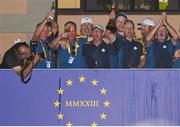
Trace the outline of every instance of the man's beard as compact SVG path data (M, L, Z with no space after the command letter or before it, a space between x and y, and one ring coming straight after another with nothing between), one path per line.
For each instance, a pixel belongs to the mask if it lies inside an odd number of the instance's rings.
M84 35L89 36L90 36L91 32L89 29L83 29L82 32Z

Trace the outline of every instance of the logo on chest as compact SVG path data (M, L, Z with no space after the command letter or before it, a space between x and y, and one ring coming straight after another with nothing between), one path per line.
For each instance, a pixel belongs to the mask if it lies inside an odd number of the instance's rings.
M106 51L105 47L104 49L103 47L101 50L102 53L105 53Z
M168 47L165 45L163 45L163 49L166 49Z
M133 50L138 50L138 48L139 47L135 46L134 45Z

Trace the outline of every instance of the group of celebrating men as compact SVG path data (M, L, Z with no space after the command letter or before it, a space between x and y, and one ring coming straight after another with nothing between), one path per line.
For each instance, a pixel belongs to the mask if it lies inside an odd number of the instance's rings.
M12 47L5 53L4 58L1 64L1 68L12 68L19 74L23 70L23 75L26 77L33 68L176 68L180 67L179 61L180 55L180 47L178 35L174 28L170 24L168 21L166 12L162 12L160 19L157 23L151 18L146 18L138 25L141 25L141 31L142 37L138 39L135 35L135 25L133 21L129 19L125 13L112 11L110 14L110 20L114 20L115 30L110 29L107 26L105 30L102 25L98 24L94 24L92 20L89 16L85 16L81 21L80 28L80 32L77 32L77 26L75 22L71 21L66 22L64 26L64 32L59 34L59 27L57 23L49 17L54 17L54 13L49 12L45 18L37 25L34 33L29 45L25 42L21 42L16 44Z

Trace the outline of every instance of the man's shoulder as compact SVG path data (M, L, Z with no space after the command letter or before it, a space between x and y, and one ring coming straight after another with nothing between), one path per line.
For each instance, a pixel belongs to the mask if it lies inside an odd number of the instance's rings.
M40 40L36 40L34 41L30 41L30 45L31 47L34 51L42 49L44 46L44 49L46 44L45 43L47 42L43 42Z
M91 47L95 46L91 43L93 42L86 42L83 46L84 49L89 50L91 49Z
M93 45L92 42L86 42L85 45L89 45L87 46Z
M87 36L83 35L82 33L78 33L76 36L77 39L87 39Z
M135 42L132 42L140 46L144 46L144 45L143 41L136 39L132 40Z
M30 43L30 46L39 44L43 41L39 40L30 40L29 45Z
M102 41L101 45L104 47L109 47L113 45L111 44L107 44L106 42Z
M76 35L76 39L78 42L78 44L82 44L83 45L87 43L88 41L88 37L83 35Z
M124 42L125 38L124 36L123 36L116 36L116 40L123 40Z

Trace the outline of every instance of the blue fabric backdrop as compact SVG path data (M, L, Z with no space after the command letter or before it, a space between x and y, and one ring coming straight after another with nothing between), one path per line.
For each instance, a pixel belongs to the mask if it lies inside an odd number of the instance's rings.
M68 125L68 123L77 126L83 125L90 126L91 124L111 126L112 125L180 125L180 70L34 70L31 81L27 84L23 84L15 73L10 70L0 70L0 125L51 125ZM98 101L98 106L86 105L87 103L77 105L78 101ZM60 107L55 107L54 104L55 100L60 102ZM74 106L66 106L70 101L76 103ZM63 94L58 94L57 91L60 87L63 91ZM85 81L80 82L79 79L82 75L85 79ZM57 114L63 115L63 118L58 120ZM72 85L67 84L68 79L72 81ZM93 79L94 80L98 81L97 84L92 84ZM106 101L110 103L108 106L103 105ZM104 120L102 117L103 113L105 116ZM104 87L104 93L102 92Z

